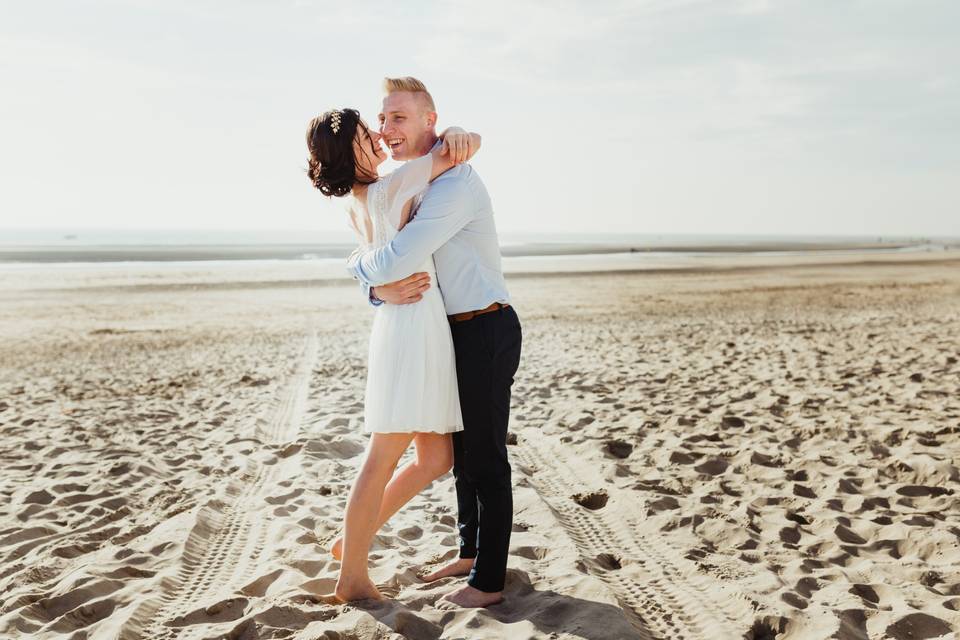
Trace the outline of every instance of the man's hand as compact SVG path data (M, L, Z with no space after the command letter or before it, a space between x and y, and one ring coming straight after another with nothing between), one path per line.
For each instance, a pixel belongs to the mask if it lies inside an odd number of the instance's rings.
M417 302L422 299L424 293L430 286L430 275L425 272L418 272L401 280L370 288L373 295L389 304L408 304Z

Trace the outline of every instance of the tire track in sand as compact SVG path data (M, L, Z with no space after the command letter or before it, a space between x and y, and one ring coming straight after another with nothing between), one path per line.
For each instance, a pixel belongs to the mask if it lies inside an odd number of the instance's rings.
M589 494L590 489L603 483L598 479L591 488L581 478L597 477L596 471L581 461L572 460L566 453L537 434L537 439L523 438L511 452L530 484L550 508L561 526L577 547L584 567L610 587L621 607L643 640L711 640L743 637L753 622L753 608L749 600L729 585L722 585L722 595L718 596L717 581L698 572L697 567L661 538L641 533L636 516L625 509L617 509L616 494L610 495L608 504L595 510L580 505L572 497L578 494Z
M198 511L196 522L187 537L177 573L162 580L158 593L138 606L119 634L120 640L186 640L202 634L204 624L189 624L177 617L206 605L207 622L214 622L218 612L230 604L203 601L215 592L231 593L247 582L259 556L263 552L267 531L265 519L257 511L273 487L278 465L262 463L248 456L245 471L228 482L221 497L212 500ZM306 338L297 367L280 390L277 405L258 421L253 435L264 445L294 440L299 433L307 399L311 372L317 359L317 335L312 330Z

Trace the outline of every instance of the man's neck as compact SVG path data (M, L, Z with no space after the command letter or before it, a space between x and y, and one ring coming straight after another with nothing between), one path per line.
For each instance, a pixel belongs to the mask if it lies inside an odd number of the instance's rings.
M432 149L439 139L433 132L425 136L420 146L417 151L416 157L421 157L426 155L431 152Z

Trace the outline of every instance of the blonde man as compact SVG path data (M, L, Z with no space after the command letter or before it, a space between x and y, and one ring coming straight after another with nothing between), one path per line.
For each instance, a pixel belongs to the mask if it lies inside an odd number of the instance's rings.
M522 339L520 322L512 306L502 273L498 241L490 197L477 172L468 164L458 165L435 180L415 201L416 214L387 246L351 256L347 269L368 288L371 304L414 304L430 284L426 273L412 273L432 254L438 282L450 323L456 357L456 366L464 430L453 434L460 551L457 561L423 578L430 581L452 575L470 575L466 584L443 597L462 607L486 607L502 600L512 520L511 472L506 446L511 386L519 363ZM379 117L381 134L395 160L409 160L428 154L439 141L436 131L437 112L432 96L421 81L409 77L384 79L385 96Z

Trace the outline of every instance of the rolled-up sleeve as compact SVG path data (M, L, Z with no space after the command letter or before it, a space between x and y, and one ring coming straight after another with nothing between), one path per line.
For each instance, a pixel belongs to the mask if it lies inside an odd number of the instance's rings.
M377 286L405 278L413 273L439 248L468 223L475 212L475 203L469 183L460 176L448 173L440 176L432 184L414 218L401 229L393 240L383 247L361 253L356 253L348 260L347 269L355 277L367 286Z

